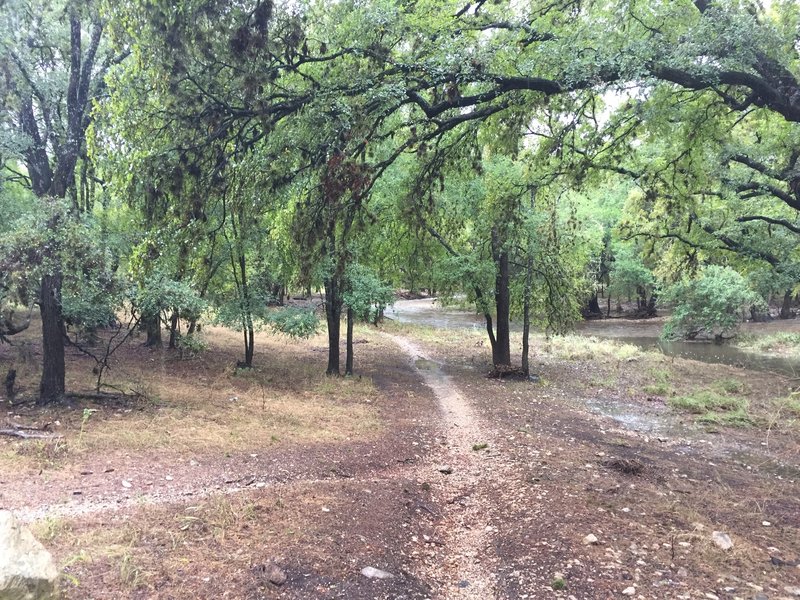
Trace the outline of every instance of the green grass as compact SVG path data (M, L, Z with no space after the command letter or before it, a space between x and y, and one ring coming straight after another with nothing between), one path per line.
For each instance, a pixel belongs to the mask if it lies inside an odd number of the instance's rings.
M748 426L754 423L748 411L749 405L747 399L735 396L721 394L717 391L712 389L703 389L687 395L673 397L669 401L670 405L674 408L698 415L696 419L697 423L735 426Z
M794 354L800 354L800 333L796 332L780 332L766 336L761 336L743 337L738 343L739 346L748 350L767 353Z
M738 380L730 378L717 380L712 386L715 390L723 394L740 394L744 392L744 383Z
M659 396L667 396L671 394L672 390L671 386L665 382L658 382L648 385L644 386L643 390L647 393L652 395Z
M588 337L577 335L553 336L545 345L546 352L559 358L570 360L589 360L605 358L611 358L621 361L634 360L640 357L642 351L636 346L611 340L602 340L595 337Z
M643 390L649 394L659 396L668 396L672 394L673 390L670 381L671 374L668 370L660 368L651 367L648 372L649 375L653 382L643 387Z
M677 396L669 400L673 407L696 414L702 414L709 411L734 411L747 407L747 400L737 397L723 395L711 390L700 390L691 394L683 396Z

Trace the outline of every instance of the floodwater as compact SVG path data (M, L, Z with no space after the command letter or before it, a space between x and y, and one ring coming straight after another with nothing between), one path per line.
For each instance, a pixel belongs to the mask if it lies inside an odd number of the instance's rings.
M712 442L707 431L703 428L687 422L674 413L659 406L647 407L638 404L622 402L616 399L588 398L583 402L591 412L611 419L625 429L675 444L675 451L682 454L694 453L700 446L728 460L733 460L744 468L763 471L779 479L800 480L800 466L771 455L764 448L747 448L731 440L716 439ZM576 333L603 339L612 339L648 350L660 351L665 354L715 364L724 364L766 371L775 371L792 375L800 373L800 360L749 353L733 346L699 342L663 342L659 338L664 318L643 320L611 319L588 321L580 324ZM401 300L386 311L386 316L402 323L422 325L446 330L463 329L485 330L484 318L473 311L448 307L443 309L434 299ZM749 333L764 335L781 331L800 331L799 319L791 322L784 321L761 324L745 324L743 329ZM429 377L436 378L444 377L441 364L419 355L414 364ZM512 323L512 330L521 330L521 323Z
M666 342L659 339L664 318L642 320L614 319L593 320L580 323L575 333L605 339L612 339L648 350L658 351L666 355L695 360L713 364L722 364L757 370L778 372L792 376L800 374L800 360L788 357L771 356L749 352L732 345L682 341ZM449 307L444 308L434 299L398 300L394 306L387 309L385 315L395 321L444 329L462 329L485 330L484 318L473 311ZM749 333L766 334L782 331L800 331L800 320L745 325L742 330ZM512 330L521 331L521 323L511 322Z

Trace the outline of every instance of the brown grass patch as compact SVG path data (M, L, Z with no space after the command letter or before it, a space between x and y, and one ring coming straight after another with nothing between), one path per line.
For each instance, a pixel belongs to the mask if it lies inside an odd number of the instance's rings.
M151 451L181 455L200 453L231 453L278 442L327 442L375 435L380 428L375 405L378 394L371 380L362 378L328 378L323 374L325 355L318 350L326 344L322 336L297 342L258 333L253 370L238 370L235 366L241 352L239 334L222 328L207 327L204 334L209 347L201 356L182 361L176 351L144 348L136 338L114 356L106 382L119 389L135 391L139 396L109 403L77 399L68 404L41 409L30 405L15 407L16 421L28 424L54 423L54 429L65 436L57 450L48 443L0 439L0 466L41 468L61 466L65 460L121 452L141 453ZM20 361L17 348L0 347L0 371L16 366L22 394L30 394L37 386L38 371L34 363ZM68 350L68 390L72 392L93 392L92 360ZM33 339L23 341L26 347L36 347Z

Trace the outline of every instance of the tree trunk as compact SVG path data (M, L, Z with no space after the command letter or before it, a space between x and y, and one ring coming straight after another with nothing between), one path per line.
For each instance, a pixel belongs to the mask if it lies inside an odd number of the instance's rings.
M646 316L651 317L655 317L657 313L656 309L657 295L654 291L650 297L647 303L647 309Z
M39 396L39 404L46 404L64 399L65 390L64 326L61 309L60 295L61 291L61 276L59 272L51 275L45 275L42 279L40 294L40 310L42 322L43 350L43 369L40 383Z
M529 360L529 344L530 322L530 299L532 284L532 274L533 260L529 249L526 268L526 276L523 303L523 329L521 366L523 374L527 379L530 375Z
M162 343L161 320L160 315L156 314L157 315L142 317L141 322L142 326L145 328L147 337L146 336L145 347L161 347Z
M173 310L170 320L170 334L168 346L169 349L175 349L177 346L177 342L179 319L179 314L177 310Z
M352 308L348 306L346 316L347 320L346 343L346 358L345 375L353 376L353 362L354 358L353 343L353 313Z
M598 297L597 293L594 293L590 298L586 310L588 316L595 316L599 315L602 316L602 310L600 309Z
M324 285L325 289L325 309L328 334L328 342L329 346L328 361L326 372L327 375L340 375L340 360L339 349L341 317L341 301L338 282L335 276L325 279Z
M249 295L249 287L246 272L246 259L243 253L240 253L238 258L240 274L240 283L241 305L245 352L245 361L239 365L245 368L252 368L254 352L254 329L252 313L251 299Z
M791 289L787 289L784 295L783 301L779 316L780 319L788 319L794 316L791 310L792 299L793 295Z
M254 349L254 329L252 324L248 324L243 330L244 352L244 361L238 362L237 367L242 368L251 369L253 365Z
M511 362L510 353L510 276L508 255L505 249L501 248L499 237L496 232L493 232L492 239L493 253L497 269L495 285L496 327L495 343L493 347L493 365L498 366L510 366Z

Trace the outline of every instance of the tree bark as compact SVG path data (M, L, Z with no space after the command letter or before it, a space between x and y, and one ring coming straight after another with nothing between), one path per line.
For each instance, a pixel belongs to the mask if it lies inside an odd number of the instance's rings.
M602 316L602 310L600 309L598 297L597 293L593 293L593 294L590 298L586 307L586 312L587 316ZM637 304L639 301L637 298Z
M495 342L493 349L493 365L498 366L511 366L510 347L510 275L508 253L501 245L501 241L497 232L493 230L492 237L492 248L496 266L495 295L496 318L497 316Z
M43 367L39 391L39 404L45 404L59 401L64 398L65 390L64 324L62 316L60 295L61 287L61 277L60 273L43 276L40 291L40 310L42 321L43 347Z
M339 283L335 275L325 279L324 285L325 289L325 309L328 334L328 343L329 347L328 360L326 371L326 375L340 375L340 360L339 349L341 318L341 301L339 287Z
M353 371L354 352L353 347L353 313L352 308L348 306L346 316L347 321L346 342L346 358L345 375L353 376Z
M788 319L794 316L792 312L791 307L793 297L792 290L788 289L784 294L783 301L779 316L780 319Z
M156 315L143 316L141 320L142 325L145 329L147 337L146 336L145 347L161 347L163 342L162 341L161 320L160 315L156 314Z
M529 248L526 267L526 274L523 303L523 326L522 349L521 366L523 374L527 379L530 375L529 356L530 313L530 299L532 283L533 258L530 253L530 248Z
M175 349L177 346L177 342L179 319L179 314L177 310L173 310L172 314L170 318L170 333L168 347L170 349Z

